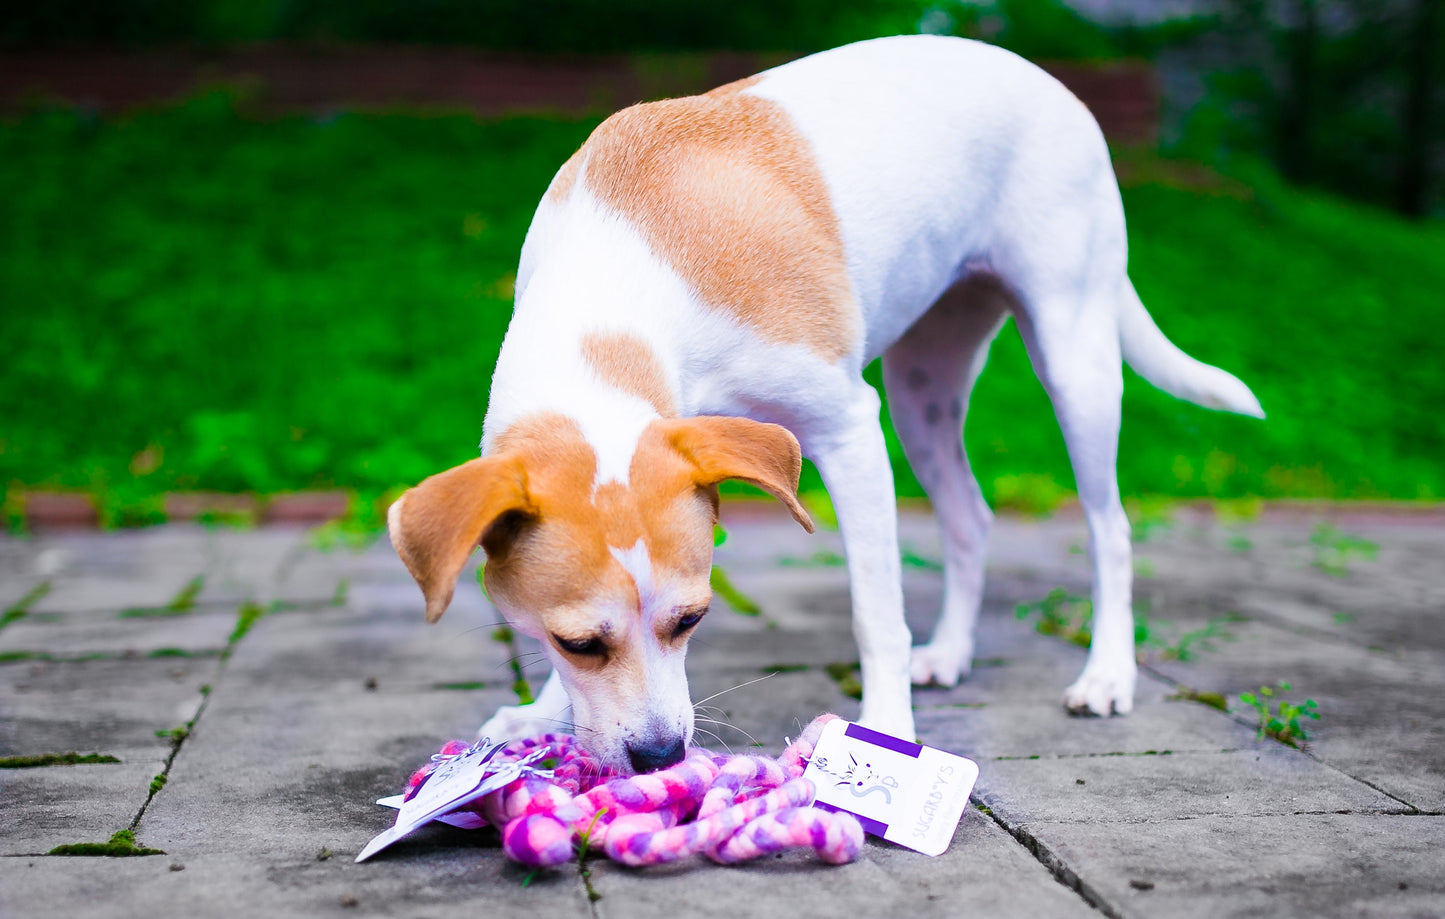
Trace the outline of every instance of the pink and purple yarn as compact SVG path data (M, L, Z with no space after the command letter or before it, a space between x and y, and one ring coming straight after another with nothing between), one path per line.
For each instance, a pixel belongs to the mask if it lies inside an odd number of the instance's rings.
M825 724L837 716L824 715L814 720L778 759L749 755L717 755L695 748L682 763L649 775L623 776L597 762L569 735L549 734L512 743L496 755L499 762L515 761L544 747L553 763L551 779L529 774L465 807L501 829L504 852L514 861L536 867L561 865L574 857L574 841L586 838L590 849L632 866L661 864L701 854L721 863L734 863L793 848L812 848L825 863L840 864L852 861L861 849L864 831L852 815L811 807L816 788L802 774ZM410 799L436 766L433 762L411 776L406 794ZM469 745L453 740L440 749L445 757L465 752Z

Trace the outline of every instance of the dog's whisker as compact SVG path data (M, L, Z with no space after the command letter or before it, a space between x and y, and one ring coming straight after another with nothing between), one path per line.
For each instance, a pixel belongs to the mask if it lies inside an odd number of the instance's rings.
M713 732L702 728L695 728L696 732L708 735L715 739L725 750L729 755L733 755L732 748L720 736Z
M758 683L771 678L777 674L769 673L763 676L753 680L745 682L721 691L705 698L696 703L694 707L712 700L723 694Z
M753 746L760 746L759 742L747 731L731 723L709 718L698 719L711 724L734 731L746 737Z

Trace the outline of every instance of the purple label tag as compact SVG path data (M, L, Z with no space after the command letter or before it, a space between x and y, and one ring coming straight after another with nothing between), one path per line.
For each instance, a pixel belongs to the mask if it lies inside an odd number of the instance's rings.
M886 837L888 825L879 821L822 801L817 801L813 806L829 811L851 814L859 821L865 833L882 838Z
M920 744L908 742L898 738L872 730L855 723L849 723L844 735L913 758L918 758L923 748Z

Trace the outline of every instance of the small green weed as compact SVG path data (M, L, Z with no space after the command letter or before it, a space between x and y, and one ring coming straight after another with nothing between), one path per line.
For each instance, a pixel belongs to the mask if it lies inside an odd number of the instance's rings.
M1223 712L1227 712L1229 708L1226 697L1220 693L1209 691L1201 691L1181 686L1177 692L1166 698L1170 700L1190 701L1205 705Z
M162 773L154 776L150 783L149 788L150 795L153 796L159 792L165 785L167 781L167 776Z
M734 611L745 616L755 617L761 615L762 609L757 603L738 589L731 581L723 569L718 566L713 566L710 577L710 583L714 593L723 598Z
M1242 554L1250 552L1253 547L1253 542L1249 539L1241 535L1233 535L1227 541L1226 546L1230 552Z
M474 691L486 688L486 683L478 681L465 681L461 682L436 684L434 688L439 690L456 691Z
M350 582L348 578L343 578L338 581L337 586L333 594L329 605L333 607L341 607L345 605L348 599Z
M47 580L39 583L18 600L0 613L0 629L29 615L31 607L50 592L52 584Z
M590 846L591 836L599 819L607 812L608 808L604 806L597 811L586 831L580 834L576 848L579 873L583 880L589 901L595 902L602 897L592 886L590 869L587 864Z
M1034 625L1036 631L1042 634L1058 637L1087 649L1091 640L1092 605L1089 599L1070 595L1063 588L1055 588L1043 600L1028 604L1019 604L1016 608L1016 616L1021 622L1036 614L1038 618Z
M1306 699L1301 706L1278 698L1274 707L1270 704L1277 694L1290 691L1293 687L1288 683L1280 680L1275 687L1261 686L1257 693L1245 692L1240 695L1240 702L1254 708L1258 717L1258 738L1269 736L1292 747L1299 747L1310 739L1300 719L1320 719L1315 700Z
M1349 564L1352 559L1372 561L1378 557L1378 544L1362 538L1344 533L1332 524L1322 522L1314 530L1309 541L1314 547L1313 566L1331 576L1342 577L1349 574Z
M778 564L783 567L843 567L846 563L845 557L841 554L828 550L821 550L806 558L792 557L784 557L778 560Z
M123 829L115 833L107 843L76 843L57 846L50 850L47 854L55 856L81 856L126 857L158 855L166 854L163 850L141 847L136 844L133 830Z
M267 614L267 609L253 601L245 601L238 611L237 623L228 639L228 645L233 647L244 638L255 624Z
M763 668L761 672L769 675L783 673L805 672L810 669L809 665L798 663L781 663L767 666Z
M196 599L204 587L205 579L204 573L196 576L184 585L166 606L166 610L173 613L189 612L194 608Z
M713 530L713 537L714 549L724 544L728 536L727 530L719 523L715 523Z
M863 688L861 681L860 666L858 662L847 663L837 662L825 665L825 671L844 695L857 700L861 700Z
M34 768L56 766L88 764L116 764L122 761L114 756L95 753L83 755L73 751L65 753L50 753L0 758L0 769Z
M910 567L918 569L939 572L944 570L943 564L936 560L921 555L910 549L904 548L901 554L901 561L904 567Z
M491 639L499 643L510 644L514 639L514 632L508 625L502 624L493 629L491 633Z
M187 724L178 726L170 729L159 729L154 732L156 737L167 740L175 747L179 746L189 735L192 725L189 721Z

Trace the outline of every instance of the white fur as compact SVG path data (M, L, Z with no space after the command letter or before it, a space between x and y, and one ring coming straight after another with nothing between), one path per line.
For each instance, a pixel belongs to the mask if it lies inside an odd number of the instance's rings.
M1096 631L1084 673L1064 694L1070 709L1101 714L1129 712L1134 690L1129 529L1115 480L1122 356L1163 389L1200 403L1258 415L1258 404L1239 380L1181 354L1153 326L1128 281L1122 205L1103 137L1086 108L1053 78L1010 52L960 39L913 36L862 42L783 65L746 91L778 102L810 142L837 215L865 335L861 348L831 364L801 346L772 343L699 302L688 286L650 251L636 230L586 193L586 162L569 198L541 203L522 252L515 316L498 363L487 420L488 436L530 411L554 410L575 418L601 458L597 481L625 480L638 433L653 416L650 405L597 383L581 360L577 342L588 331L625 331L644 338L662 359L684 415L740 414L788 426L817 465L833 498L847 554L865 694L861 721L895 735L913 736L909 681L952 683L967 672L982 585L989 512L958 443L968 396L1003 317L1013 314L1063 430L1091 535ZM860 377L864 365L882 354L895 423L938 513L944 536L946 586L943 612L932 642L912 652L903 613L892 477L879 423L877 394ZM964 288L960 309L929 312L940 296L965 278L987 282ZM926 314L927 335L904 336Z

